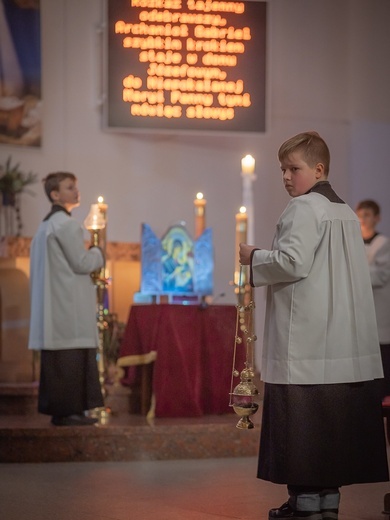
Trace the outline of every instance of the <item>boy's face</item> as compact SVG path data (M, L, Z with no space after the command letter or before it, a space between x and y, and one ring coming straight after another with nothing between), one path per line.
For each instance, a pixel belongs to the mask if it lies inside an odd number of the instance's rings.
M311 167L305 162L302 152L298 151L291 154L280 163L281 168L283 175L283 181L287 191L291 197L296 197L304 194L316 184L319 180L326 180L324 173L324 167L322 163L317 163L315 166Z
M380 219L380 215L375 215L373 210L369 208L363 208L356 211L357 216L358 216L363 234L366 233L374 232L377 225Z
M51 191L51 196L53 203L58 204L62 206L69 211L76 207L80 205L80 196L79 191L77 186L77 182L70 178L67 178L59 182L59 189Z

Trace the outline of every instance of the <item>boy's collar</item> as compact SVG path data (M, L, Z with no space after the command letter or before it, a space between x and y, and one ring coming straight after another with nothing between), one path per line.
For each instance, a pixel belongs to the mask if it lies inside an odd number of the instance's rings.
M377 232L375 232L370 238L366 239L364 239L364 243L366 244L370 244L379 233Z
M329 181L325 180L327 181L320 181L315 184L312 188L308 190L305 194L308 194L313 192L318 193L327 198L330 202L337 203L345 204L345 202L335 193L330 184Z
M48 220L52 215L60 211L62 211L66 213L67 215L71 216L71 213L68 211L62 206L58 204L53 204L51 210L46 216L44 219L44 221Z
M308 190L305 194L307 194L314 191L314 192L321 191L321 188L326 186L326 185L330 187L330 185L329 181L325 180L326 181L320 181L318 182Z

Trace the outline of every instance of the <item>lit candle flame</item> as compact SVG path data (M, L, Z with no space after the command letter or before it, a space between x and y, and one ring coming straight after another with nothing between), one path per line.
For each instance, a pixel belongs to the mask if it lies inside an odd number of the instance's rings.
M239 211L240 211L241 214L247 213L245 212L247 211L245 206L241 206Z
M255 165L255 160L252 156L248 154L241 160L242 172L243 173L249 174L253 174L254 173Z
M202 200L204 196L203 197L203 193L199 192L198 192L196 196L196 197L198 200Z
M97 200L99 204L100 203L103 203L104 201L104 200L103 196L99 196Z

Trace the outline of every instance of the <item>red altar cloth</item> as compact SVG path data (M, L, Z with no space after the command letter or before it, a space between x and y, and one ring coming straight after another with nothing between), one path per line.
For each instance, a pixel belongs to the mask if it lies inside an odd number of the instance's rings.
M229 404L235 333L236 327L236 307L232 305L212 305L207 307L163 304L157 305L132 305L122 342L119 355L121 366L126 366L125 357L130 356L141 357L154 351L157 353L153 373L153 391L155 398L155 417L193 417L208 414L220 414L233 412ZM245 353L242 345L237 345L236 368L240 371L244 368ZM130 384L134 374L134 370L129 370L127 383ZM234 378L234 386L239 382L238 378Z

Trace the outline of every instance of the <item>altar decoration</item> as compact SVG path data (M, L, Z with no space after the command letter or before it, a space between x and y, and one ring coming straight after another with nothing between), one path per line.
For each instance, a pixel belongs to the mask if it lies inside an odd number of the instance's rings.
M197 303L201 298L213 294L213 273L214 265L212 232L211 228L206 228L200 236L193 241L184 224L178 224L170 227L160 240L149 225L144 223L142 226L141 247L142 262L141 267L141 291L134 296L135 303L142 303L162 302L162 296L170 303Z
M213 238L211 228L206 228L206 201L202 193L198 192L194 201L195 225L195 238L193 239L188 231L184 222L169 227L162 237L158 238L149 225L145 223L142 224L141 233L141 284L140 291L134 295L134 303L175 303L180 304L200 303L205 297L213 294L213 275L214 265Z

